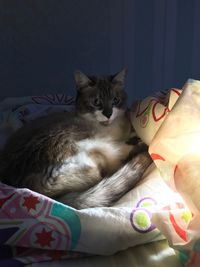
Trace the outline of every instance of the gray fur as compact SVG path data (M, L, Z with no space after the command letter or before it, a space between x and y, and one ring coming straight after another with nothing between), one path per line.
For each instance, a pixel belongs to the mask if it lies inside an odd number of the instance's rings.
M89 207L104 206L110 206L116 201L125 193L130 190L141 177L143 173L151 162L149 155L144 150L144 146L141 142L133 145L125 143L132 135L132 127L126 115L126 94L123 88L123 83L125 74L124 70L113 76L99 77L91 76L89 77L79 71L75 73L75 78L77 90L76 107L76 111L72 113L64 112L37 119L26 125L14 133L7 142L0 156L0 181L16 187L26 187L70 205L78 209Z
M127 192L134 187L141 178L144 172L151 162L151 160L147 152L144 152L139 154L133 158L116 172L115 174L102 180L98 183L83 193L75 192L77 193L70 193L63 196L59 198L59 201L66 203L73 206L77 209L81 209L95 207L106 206L104 207L110 206L118 200Z

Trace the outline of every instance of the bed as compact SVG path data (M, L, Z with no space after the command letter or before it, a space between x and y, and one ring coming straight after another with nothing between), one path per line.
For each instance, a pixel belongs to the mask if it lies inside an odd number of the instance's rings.
M184 85L183 90L172 89L147 98L135 104L131 109L131 121L138 134L149 146L149 152L154 162L147 170L139 184L124 196L112 207L105 207L80 210L76 210L30 190L26 189L17 189L0 183L0 266L80 266L156 266L171 266L175 267L184 266L191 267L200 266L200 241L199 198L200 186L198 177L199 137L200 99L200 81L190 80ZM29 122L36 117L60 110L68 111L73 109L73 98L64 94L17 98L10 98L3 101L0 105L0 128L1 146L3 146L8 136L25 123Z

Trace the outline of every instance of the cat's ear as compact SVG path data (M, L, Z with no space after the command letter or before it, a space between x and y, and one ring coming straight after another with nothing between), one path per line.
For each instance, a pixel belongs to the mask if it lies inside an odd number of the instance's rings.
M127 72L127 68L122 69L120 72L119 72L113 76L112 81L112 82L117 83L122 83L123 84L124 83Z
M80 71L78 70L74 72L74 76L77 90L78 90L87 86L91 81L89 77Z

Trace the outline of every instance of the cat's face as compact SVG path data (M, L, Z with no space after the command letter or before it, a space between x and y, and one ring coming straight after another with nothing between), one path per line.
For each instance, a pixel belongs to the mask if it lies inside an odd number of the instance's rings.
M126 108L126 93L123 88L124 84L124 80L126 72L125 69L115 75L111 76L97 77L99 76L87 76L79 71L75 71L75 80L77 89L76 108L77 112L81 114L96 120L102 123L107 124L111 123L114 119L123 114Z

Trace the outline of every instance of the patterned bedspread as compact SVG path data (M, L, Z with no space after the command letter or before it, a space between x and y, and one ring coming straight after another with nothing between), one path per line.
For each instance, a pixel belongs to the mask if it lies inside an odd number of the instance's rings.
M165 229L158 224L158 214L165 214L165 221L171 225L170 230L178 241L187 239L187 228L191 220L193 215L186 206L182 197L165 182L154 164L152 164L146 172L143 179L138 186L134 188L118 201L114 207L105 208L107 207L87 209L79 211L39 194L26 189L18 189L10 187L4 184L0 184L0 266L22 266L29 263L82 257L90 255L111 255L119 251L142 244L153 242L164 239L166 234ZM69 110L73 109L73 98L66 95L50 95L46 96L39 96L7 99L0 104L0 133L1 145L2 147L7 137L15 130L36 117L53 112L59 109ZM180 252L180 256L183 262L189 264L190 260L196 261L198 253L191 252L192 257L189 258L189 254Z

